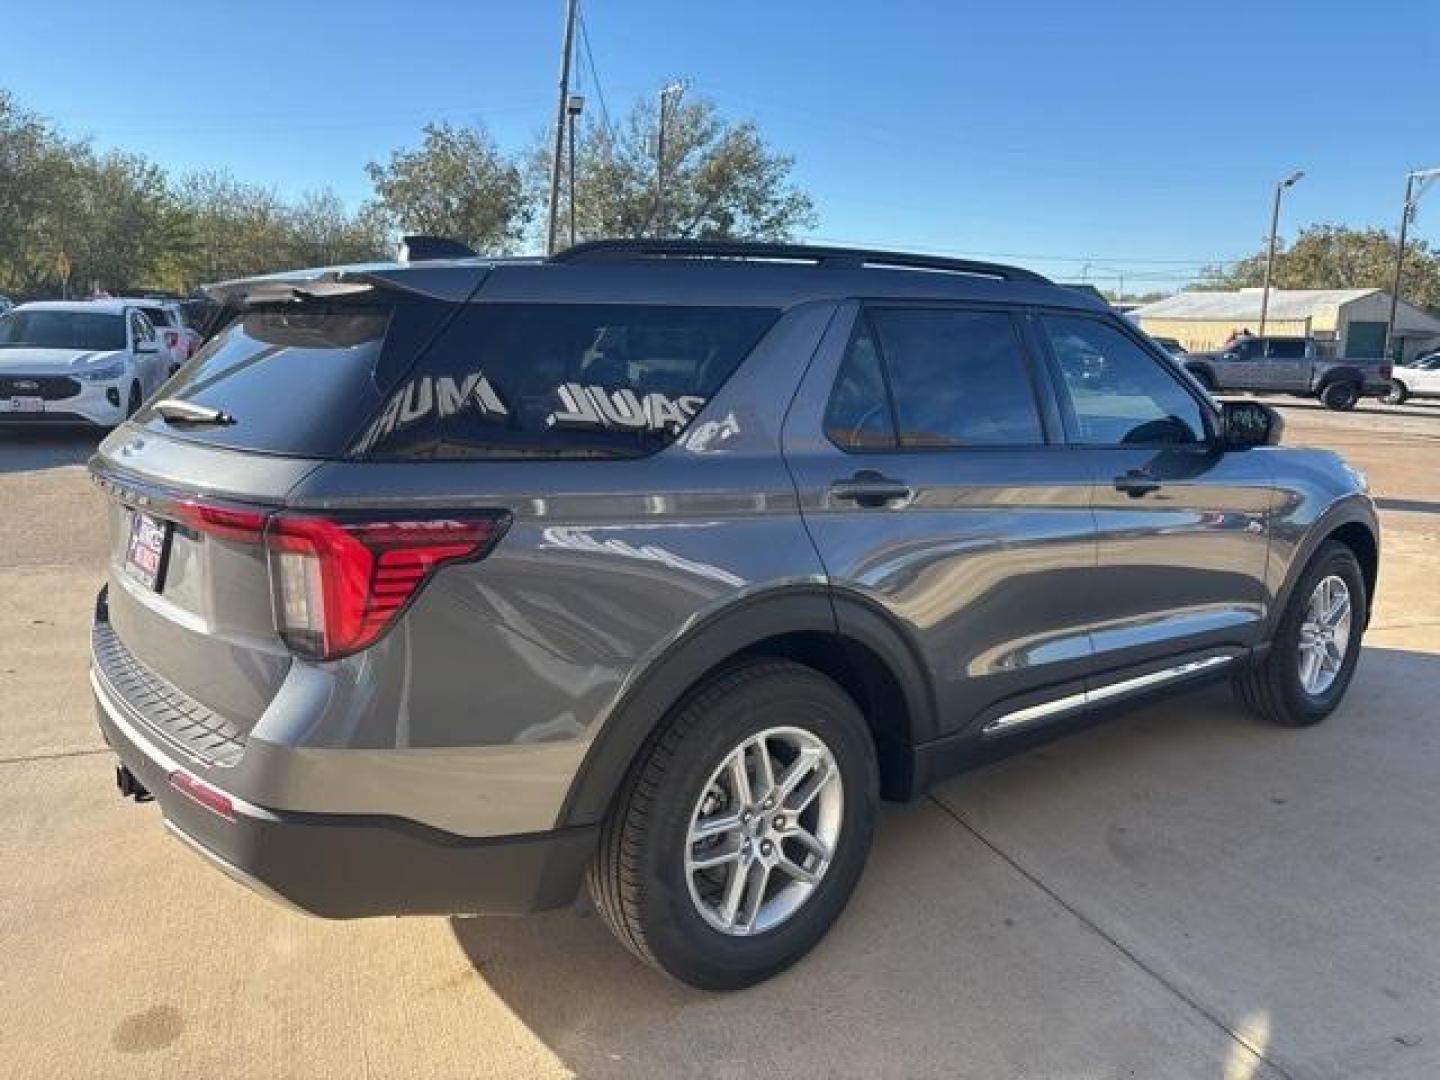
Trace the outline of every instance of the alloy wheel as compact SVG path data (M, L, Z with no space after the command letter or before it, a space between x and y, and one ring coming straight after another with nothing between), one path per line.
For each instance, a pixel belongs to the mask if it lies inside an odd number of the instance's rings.
M771 931L791 918L813 895L830 866L843 823L844 801L840 770L829 747L811 731L795 727L775 727L750 736L728 754L711 775L692 811L685 846L685 874L690 896L699 914L713 928L728 935L745 936Z
M1333 574L1320 579L1308 602L1299 635L1299 676L1302 688L1311 697L1323 695L1333 685L1343 666L1350 638L1352 621L1352 604L1348 587L1342 578Z

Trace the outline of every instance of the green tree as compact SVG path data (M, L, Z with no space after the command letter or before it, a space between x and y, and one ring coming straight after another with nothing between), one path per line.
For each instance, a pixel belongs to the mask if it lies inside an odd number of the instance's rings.
M1304 228L1292 244L1277 247L1271 287L1291 289L1316 288L1392 288L1397 248L1396 236L1380 228L1355 229L1337 224L1320 224ZM1425 241L1407 240L1402 298L1440 314L1440 253L1433 251ZM1264 249L1227 268L1211 268L1206 271L1206 288L1229 289L1264 285L1266 254Z
M816 223L812 199L791 181L794 159L769 147L754 122L731 123L720 116L713 102L701 99L671 107L667 113L663 203L657 205L657 105L645 100L638 100L616 130L598 123L584 124L577 145L576 209L577 233L586 238L652 236L784 240ZM548 176L550 153L547 147L532 153L531 176Z
M484 127L459 127L444 123L426 125L420 147L393 151L387 163L371 162L366 168L377 193L372 211L394 231L440 235L462 240L478 250L507 253L519 243L536 211L520 168L498 148Z

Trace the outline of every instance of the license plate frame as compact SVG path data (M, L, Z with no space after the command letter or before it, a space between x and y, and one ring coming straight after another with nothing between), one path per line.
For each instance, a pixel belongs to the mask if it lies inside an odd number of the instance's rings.
M141 511L135 511L131 520L124 560L124 568L127 574L143 586L157 592L161 590L170 548L172 528L170 524Z

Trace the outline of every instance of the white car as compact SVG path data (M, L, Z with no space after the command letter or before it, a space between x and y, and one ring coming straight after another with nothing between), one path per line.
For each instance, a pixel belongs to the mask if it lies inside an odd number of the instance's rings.
M0 425L37 424L90 424L111 428L125 419L169 377L171 356L147 318L136 306L122 300L41 302L22 304L0 317Z
M182 306L178 301L160 298L121 298L121 302L138 308L149 319L166 350L170 353L171 372L175 371L198 349L201 339L199 332L188 325Z
M1409 365L1394 367L1391 376L1391 388L1384 400L1393 404L1400 404L1411 398L1440 398L1440 351L1419 358Z

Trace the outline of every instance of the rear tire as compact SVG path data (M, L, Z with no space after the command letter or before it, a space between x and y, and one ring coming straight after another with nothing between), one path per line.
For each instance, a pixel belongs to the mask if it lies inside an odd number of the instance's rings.
M1355 407L1360 397L1360 388L1356 383L1347 381L1338 381L1325 386L1320 395L1321 402L1328 408L1337 411L1350 411Z
M1392 383L1384 398L1386 403L1394 405L1402 405L1409 398L1410 394L1408 389L1403 382L1396 380Z
M1300 727L1315 725L1333 712L1346 692L1358 661L1368 605L1364 576L1352 549L1335 541L1323 545L1302 573L1283 612L1267 655L1237 674L1234 683L1239 700L1259 718L1279 726ZM1307 687L1306 642L1314 638L1310 617L1320 584L1339 579L1348 602L1348 619L1339 660L1326 682L1313 679Z
M736 990L758 983L795 963L819 941L843 909L862 871L870 845L878 793L878 776L872 739L856 703L830 679L812 669L783 660L757 658L725 670L691 690L636 761L602 827L599 850L586 878L595 906L616 936L639 958L686 984L710 991ZM792 769L803 763L802 782L775 801ZM758 764L767 745L783 759L770 761L771 784ZM733 818L737 823L701 840L693 834ZM816 879L807 883L777 864L777 859ZM808 841L827 834L826 859ZM791 740L801 747L786 764L782 755ZM737 796L736 767L751 798ZM769 833L769 826L781 821L794 832ZM714 868L696 869L696 862L715 862ZM738 901L724 915L732 890Z

